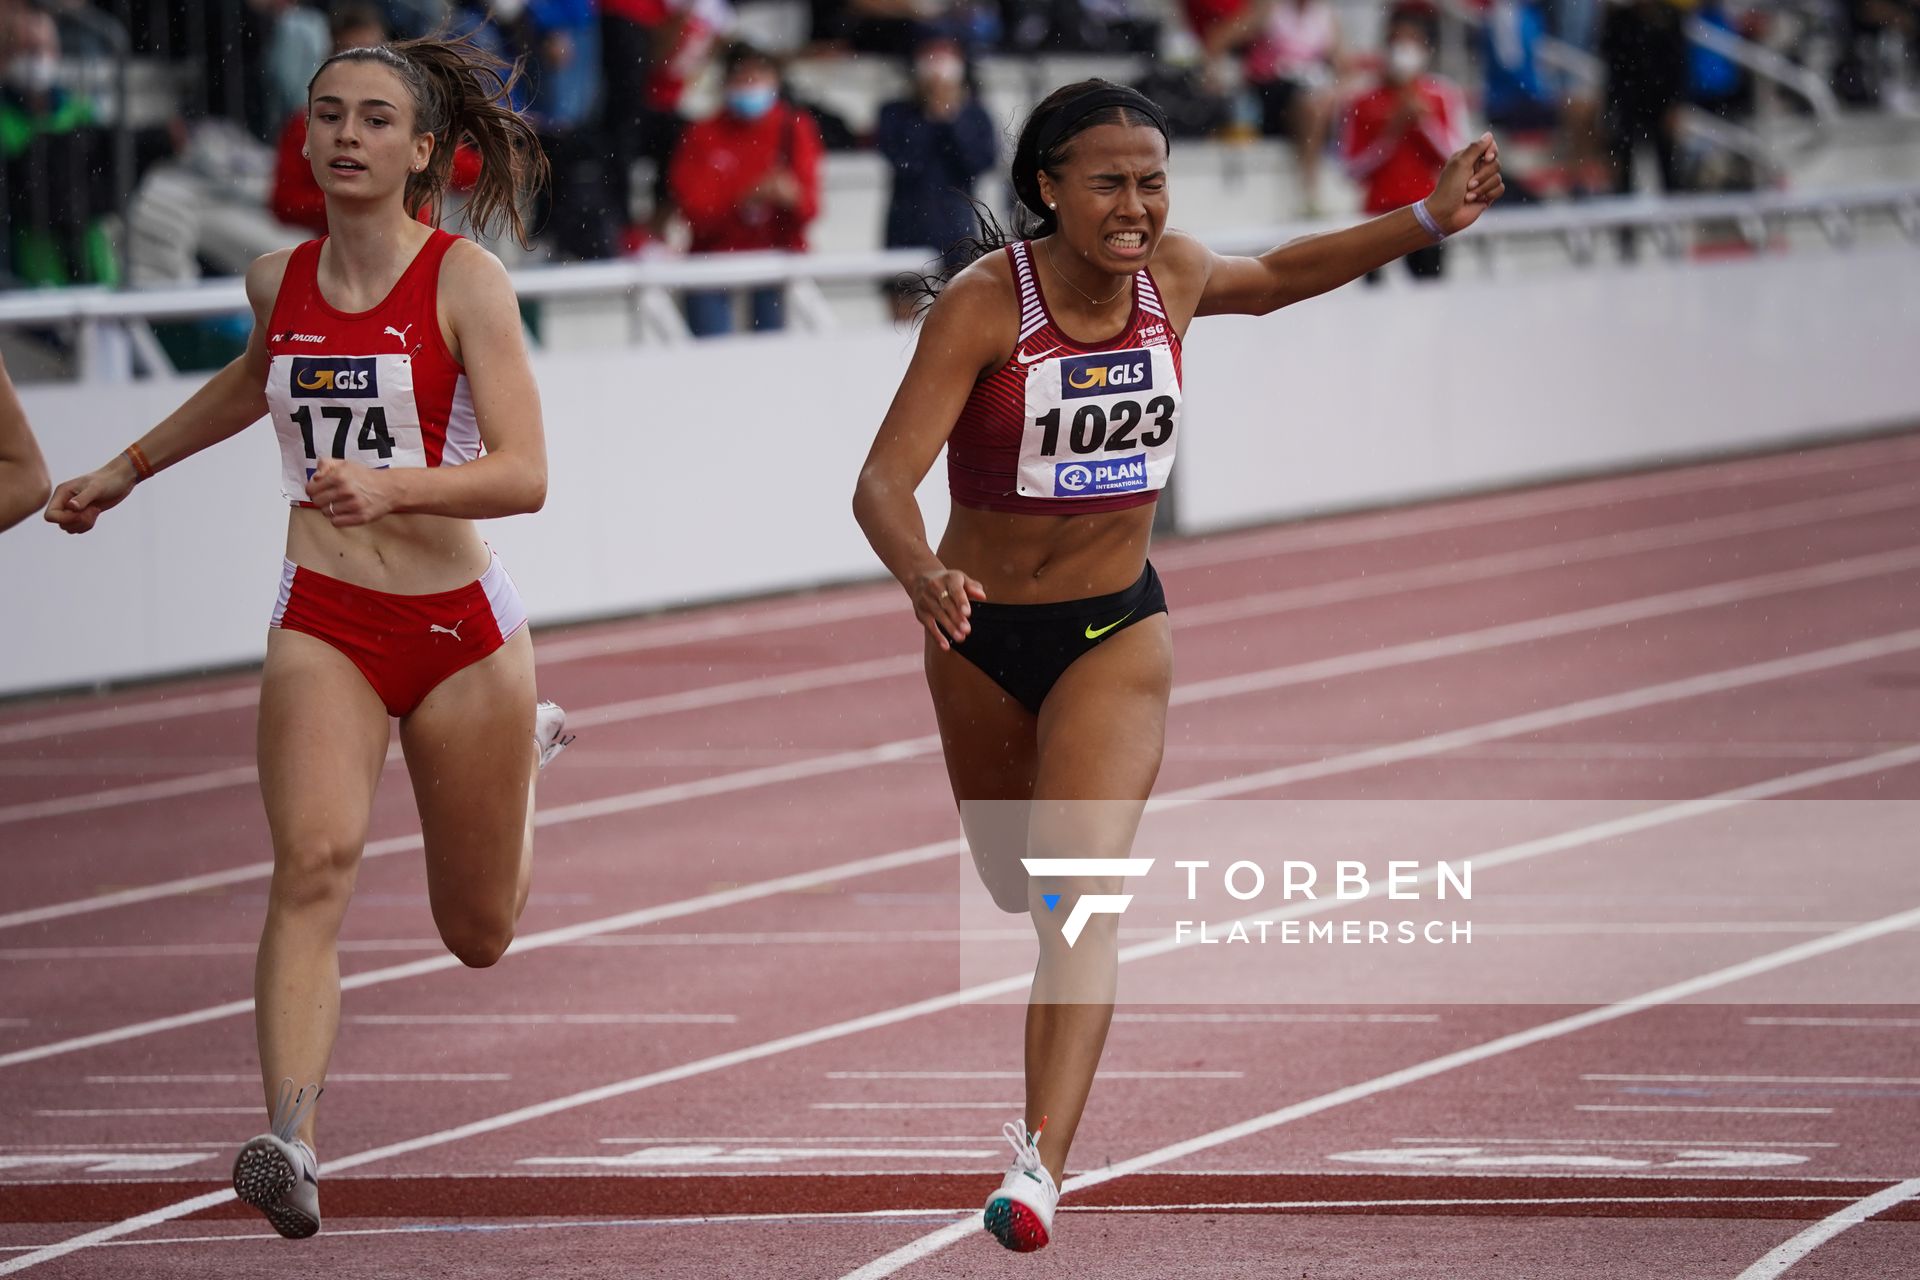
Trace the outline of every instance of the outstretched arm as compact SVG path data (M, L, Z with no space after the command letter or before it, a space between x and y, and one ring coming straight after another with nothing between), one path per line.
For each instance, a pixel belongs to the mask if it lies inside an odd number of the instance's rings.
M6 372L4 363L0 363L0 531L10 528L45 504L49 499L50 483L44 460L31 432L25 414Z
M1196 314L1264 314L1335 289L1435 241L1410 206L1339 231L1304 237L1255 257L1228 257L1201 250L1207 256ZM1489 132L1454 153L1441 174L1434 192L1423 203L1438 228L1448 236L1467 229L1504 191L1496 143Z
M270 358L266 348L266 332L291 250L281 250L256 260L248 270L245 286L255 318L247 350L212 377L179 408L114 459L86 475L62 483L55 490L44 517L70 533L89 532L101 514L124 500L138 481L240 432L267 413L265 385Z

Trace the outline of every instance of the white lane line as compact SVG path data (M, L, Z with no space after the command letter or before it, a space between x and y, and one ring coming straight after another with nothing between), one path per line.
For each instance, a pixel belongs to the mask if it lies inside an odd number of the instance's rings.
M1823 498L1687 521L1532 546L1451 561L1236 596L1182 607L1176 616L1177 625L1211 624L1490 580L1648 552L1666 550L1891 511L1909 511L1920 496L1920 485L1900 483L1836 498Z
M1714 935L1824 933L1845 927L1858 921L1793 921L1601 922L1542 922L1518 924L1474 924L1475 935L1503 936Z
M829 1071L823 1073L824 1078L840 1080L1024 1080L1023 1071ZM1243 1079L1245 1072L1230 1070L1101 1070L1101 1080L1124 1080Z
M1369 1209L1408 1207L1660 1205L1664 1204L1757 1205L1815 1204L1845 1200L1844 1196L1786 1195L1778 1196L1536 1197L1218 1202L1184 1202L1157 1205L1061 1206L1059 1211L1081 1216L1114 1213L1213 1213L1236 1210L1269 1212L1344 1208ZM964 1209L952 1208L827 1211L803 1213L732 1214L695 1217L623 1219L572 1218L544 1221L423 1223L376 1228L328 1229L329 1237L344 1237L466 1233L485 1234L530 1231L591 1231L682 1226L745 1225L778 1225L792 1222L941 1220ZM94 1247L106 1249L139 1249L182 1244L209 1245L279 1241L271 1232L237 1232L231 1234L163 1237L108 1241ZM0 1245L0 1254L28 1252L44 1245Z
M0 824L23 822L179 797L255 782L258 776L256 766L246 765L143 783L90 791L41 801L24 802L0 806Z
M255 1115L261 1110L258 1106L243 1107L135 1108L65 1109L37 1109L32 1112L35 1116L55 1118L152 1117L230 1115Z
M1742 1272L1736 1280L1770 1280L1783 1274L1822 1245L1844 1232L1920 1195L1920 1177L1899 1183L1848 1206L1783 1242Z
M1580 1079L1588 1081L1689 1083L1856 1085L1920 1086L1920 1077L1856 1076L1660 1074L1591 1074L1581 1074Z
M980 1110L1017 1113L1022 1105L1016 1100L993 1101L941 1101L919 1102L883 1101L875 1102L818 1102L810 1104L811 1109L825 1111L908 1111Z
M1250 1119L1070 1178L1061 1190L1070 1193L1165 1164L1335 1108L1675 1002L1866 942L1920 923L1920 908L1912 908L1868 923L1753 958L1594 1009L1527 1028L1266 1113ZM881 1280L981 1229L976 1216L969 1216L847 1273L841 1280Z
M1219 546L1220 536L1182 543L1180 568L1297 552L1308 552L1497 524L1534 516L1565 513L1678 494L1744 487L1797 477L1861 469L1862 462L1804 455L1799 466L1766 472L1706 474L1693 468L1581 483L1576 487L1535 488L1448 505L1402 508L1353 517L1331 517L1247 531L1229 546ZM1886 461L1908 461L1917 455L1911 436Z
M1920 547L1906 547L1812 566L1631 599L1565 613L1289 665L1285 667L1189 682L1172 690L1171 704L1182 705L1452 657L1742 602L1762 596L1810 590L1920 569Z
M1540 1146L1556 1145L1586 1147L1591 1146L1622 1146L1712 1148L1735 1148L1754 1147L1770 1149L1793 1148L1836 1149L1840 1144L1836 1142L1696 1139L1653 1140L1649 1139L1545 1138L1460 1138L1400 1137L1392 1140L1397 1143L1424 1145L1507 1145Z
M940 930L875 930L654 933L584 938L566 946L602 949L720 947L775 945L811 946L934 944L970 942L1018 942L1032 939L1030 926L992 929ZM225 943L0 948L0 962L200 958L256 955L257 942ZM439 938L343 941L337 948L342 954L439 953L445 945ZM1148 928L1124 928L1119 931L1122 938L1156 936L1159 931Z
M1166 1023L1418 1023L1436 1023L1441 1020L1439 1014L1337 1013L1220 1013L1214 1012L1150 1013L1115 1011L1114 1022Z
M1920 1027L1920 1018L1905 1017L1857 1016L1749 1016L1743 1021L1750 1026L1908 1029Z
M461 1026L518 1025L731 1025L737 1022L737 1015L712 1013L610 1012L606 1013L517 1013L455 1014L370 1014L346 1015L346 1020L357 1024L409 1026L422 1025Z
M893 656L729 682L580 709L569 713L569 727L587 728L813 690L844 686L915 673L922 667L919 656ZM133 785L83 792L46 800L0 806L0 824L31 821L213 791L257 781L257 766L247 765ZM761 768L804 768L821 757L817 755ZM389 763L402 759L399 745L390 746L386 758Z
M1784 593L1826 586L1920 567L1920 548L1907 548L1653 596L1405 644L1291 664L1174 687L1170 703L1181 706L1435 660ZM799 761L657 787L538 812L536 825L549 826L931 756L937 751L937 738L931 735ZM238 867L0 915L0 929L28 925L270 877L270 859ZM423 843L417 833L369 842L362 859L418 849Z
M1181 627L1204 626L1513 575L1652 550L1667 549L1909 507L1920 501L1920 484L1909 483L1678 523L1537 546L1444 563L1238 597L1183 609L1178 617ZM836 687L916 673L922 665L918 655L897 655L821 668L775 674L582 709L569 715L570 725L583 728L747 701L767 696ZM92 792L0 808L0 823L44 818L252 783L258 776L252 765L159 782ZM397 746L389 752L389 761L400 758Z
M1148 807L1159 811L1445 753L1460 746L1536 732L1565 724L1835 668L1920 647L1920 628L1787 657L1620 692L1321 761L1292 765L1156 795ZM523 952L576 942L583 938L909 866L965 851L964 842L957 838L527 935L514 940L512 951ZM1755 797L1819 784L1794 779L1844 779L1920 761L1920 745L1820 768L1602 825L1622 835L1662 821L1657 815L1684 811L1708 812L1727 803L1726 797ZM250 998L0 1054L1 1068L249 1013ZM458 968L460 962L451 955L438 955L343 977L342 991ZM1561 847L1551 838L1519 846L1529 856Z
M1909 483L1678 523L1537 546L1455 561L1243 596L1181 609L1179 625L1191 628L1507 576L1651 550L1666 549L1909 507L1920 501L1920 484ZM726 705L772 696L839 687L917 673L922 665L919 655L894 655L825 667L778 673L581 709L569 714L570 726L585 728ZM206 792L257 781L257 769L249 765L147 783L85 792L47 800L0 806L0 823L22 822ZM389 762L400 759L397 746L389 751Z
M329 1169L339 1172L498 1131L631 1094L1015 993L1032 981L1030 971L541 1102L487 1118L329 1161ZM1503 865L1727 809L1739 805L1882 770L1890 757L1905 763L1920 758L1918 747L1732 789L1634 816L1519 844L1476 858L1483 866ZM1549 1024L1541 1040L1620 1016L1849 945L1920 920L1920 908L1723 969L1706 979L1693 979L1639 998ZM2 1276L232 1200L228 1190L188 1199L82 1234L0 1266ZM1183 949L1196 944L1177 940L1126 947L1118 955L1122 964ZM1475 1060L1470 1049L1428 1062L1431 1075ZM1332 899L1298 903L1289 914L1306 915L1338 906ZM1479 1046L1520 1047L1538 1028ZM1422 1068L1409 1068L1379 1081L1412 1082ZM954 1239L976 1228L970 1219L948 1227ZM1348 1099L1351 1089L1326 1098ZM1130 1161L1124 1168L1146 1167ZM1189 1154L1182 1143L1177 1155Z
M514 1078L508 1073L362 1073L340 1072L327 1074L327 1083L459 1083L504 1082ZM260 1080L258 1072L250 1074L226 1073L140 1075L87 1075L85 1083L105 1085L151 1084L241 1084L258 1087Z
M1619 476L1304 523L1204 536L1161 549L1155 559L1165 567L1197 566L1381 541L1670 495L1731 489L1908 461L1920 455L1920 442L1903 438ZM693 618L651 618L582 636L564 636L537 644L537 662L548 664L594 659L622 653L830 624L882 614L900 606L894 591L853 588L843 595L805 597L786 605L725 604L703 607ZM252 706L258 701L257 682L241 688L159 697L130 705L50 715L0 725L0 745Z
M1683 1113L1770 1115L1831 1115L1835 1109L1823 1107L1751 1107L1729 1106L1631 1105L1578 1104L1573 1108L1580 1112Z
M615 813L629 812L843 772L852 772L929 755L938 749L937 738L931 735L816 757L807 761L759 768L629 792L594 802L543 809L536 813L536 825L543 827ZM270 859L255 863L59 903L0 914L0 929L13 928L266 879L272 874ZM421 849L421 835L414 833L368 842L362 860Z
M601 1144L616 1145L737 1144L826 1144L830 1145L887 1143L902 1144L925 1143L972 1143L980 1141L980 1134L974 1133L967 1135L945 1135L929 1136L869 1134L825 1136L735 1136L603 1137L598 1140Z

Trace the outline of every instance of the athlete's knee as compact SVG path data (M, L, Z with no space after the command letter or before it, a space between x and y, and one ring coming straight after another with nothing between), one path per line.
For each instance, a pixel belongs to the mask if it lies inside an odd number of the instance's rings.
M496 963L506 952L514 937L514 922L512 913L510 909L501 911L462 912L459 918L441 922L439 928L444 945L463 964L472 968L487 968Z
M270 891L272 907L284 911L300 911L340 907L350 895L361 848L360 842L315 835L296 838L277 850Z

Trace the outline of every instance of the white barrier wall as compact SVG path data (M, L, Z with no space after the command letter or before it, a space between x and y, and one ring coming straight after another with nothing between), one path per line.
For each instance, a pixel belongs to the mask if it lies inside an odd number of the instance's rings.
M1201 320L1187 346L1189 418L1175 478L1180 526L1192 531L1920 420L1920 251L1863 249L1852 253L1482 280L1462 260L1461 278L1441 288L1350 289L1271 318ZM547 510L488 528L539 621L605 615L878 573L847 506L857 467L905 365L910 341L890 331L829 336L745 337L685 347L541 354L536 360L549 434L551 481ZM277 494L277 456L264 423L144 487L88 536L70 538L37 521L0 537L0 693L186 670L258 658L277 581L286 514ZM24 399L58 478L103 461L185 396L187 383L28 388ZM944 469L937 464L921 494L932 530L945 519Z
M1186 356L1190 421L1176 469L1179 524L1186 532L1438 494L1920 421L1920 252L1902 247L1850 253L1555 273L1516 279L1477 279L1471 262L1444 288L1348 289L1271 317L1209 319L1196 324Z

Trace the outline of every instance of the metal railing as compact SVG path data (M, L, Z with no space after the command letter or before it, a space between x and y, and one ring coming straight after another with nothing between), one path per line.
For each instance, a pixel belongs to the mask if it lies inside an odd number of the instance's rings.
M1668 198L1626 197L1491 211L1461 242L1490 257L1521 242L1557 242L1574 265L1591 261L1600 240L1613 233L1643 233L1670 256L1684 251L1691 228L1732 226L1754 247L1768 247L1792 223L1816 227L1830 246L1843 250L1856 243L1861 223L1881 219L1920 246L1920 184L1813 192L1767 192ZM819 332L836 326L822 289L845 285L870 285L929 268L929 256L919 249L850 254L741 253L682 259L639 259L521 268L512 274L517 294L526 303L558 303L597 298L622 300L629 318L629 336L669 343L690 340L675 296L684 290L785 286L800 328ZM231 279L194 285L132 290L85 288L0 295L0 329L53 329L68 334L77 379L116 380L173 371L150 328L152 322L227 316L247 310L243 283ZM1257 253L1300 235L1350 225L1339 220L1204 233L1201 238L1219 253Z

